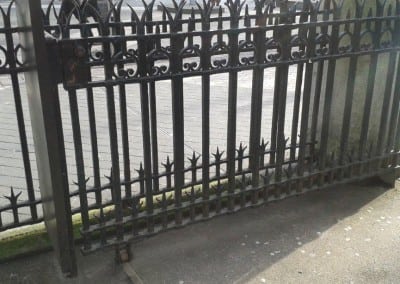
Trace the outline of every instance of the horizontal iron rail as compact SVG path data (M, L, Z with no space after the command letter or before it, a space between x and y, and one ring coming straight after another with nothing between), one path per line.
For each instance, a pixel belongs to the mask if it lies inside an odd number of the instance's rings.
M353 52L349 52L341 54L321 56L310 58L290 60L270 63L246 65L242 65L231 67L226 67L208 70L194 71L183 72L174 74L167 74L150 76L135 78L125 78L109 80L103 80L88 82L86 84L70 85L64 87L68 90L73 89L80 89L89 87L92 88L106 86L116 86L122 83L129 84L144 82L148 82L165 80L169 80L175 77L184 77L182 78L200 76L204 74L208 74L211 75L225 73L231 71L244 71L251 70L255 67L266 68L276 67L282 65L296 65L301 63L325 61L329 59L342 59L357 55L360 56L375 54L381 54L394 51L395 52L400 51L400 47L389 47L391 48L386 48Z
M233 212L227 208L223 208L219 213L211 212L206 218L198 214L195 220L185 219L179 226L169 221L167 228L161 224L157 224L153 232L147 232L145 228L140 232L135 235L130 234L126 234L123 241L118 241L114 238L110 238L104 243L94 243L89 250L82 250L83 253L90 253L102 248L119 244L125 244L128 242L155 235L161 232L183 227L187 225L209 220L215 217L227 214ZM289 180L285 180L276 184L261 185L257 188L248 187L244 190L237 189L231 196L236 198L240 198L242 194L248 194L252 192L260 192L266 189L281 186L301 180L306 180L318 175L323 175L328 176L344 167L337 167L309 174L302 177ZM345 177L340 180L336 180L322 185L316 184L311 187L303 189L301 193L327 188L336 185L362 180L373 175L381 175L393 170L392 168L385 168L347 178ZM105 223L93 225L87 233L95 233L122 225L131 226L133 222L138 222L149 217L145 211L136 217L126 216L120 224L116 224L111 221ZM253 208L263 205L268 202L279 200L300 194L300 193L293 189L288 193L278 196L267 193L268 197L266 201L263 197L259 197L259 201L255 204L250 201L246 203L243 208L239 205L235 206L234 212L240 211L246 208ZM188 201L182 202L181 209L189 209L193 207L200 207L204 203L211 203L224 198L228 198L226 191L223 195L210 197L210 199L205 201L199 197L194 202ZM154 218L160 218L169 212L173 214L176 208L174 207L170 209L155 209L151 216ZM377 159L354 163L353 166L367 164Z

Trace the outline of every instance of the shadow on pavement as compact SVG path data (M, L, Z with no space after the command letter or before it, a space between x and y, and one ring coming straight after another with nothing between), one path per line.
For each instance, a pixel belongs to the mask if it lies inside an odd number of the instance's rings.
M354 214L370 202L385 193L387 189L375 181L369 180L361 184L345 185L309 193L231 215L219 217L211 221L164 233L132 245L134 259L124 267L135 271L140 279L144 283L245 283L272 265L306 244L314 240L341 220ZM52 253L46 253L13 261L0 265L0 283L131 283L122 266L114 263L114 250L108 250L85 256L77 252L80 269L78 279L64 279L59 271Z
M316 239L325 231L343 219L356 213L364 206L388 190L372 179L361 184L337 186L326 190L313 192L267 205L259 208L247 210L237 214L221 217L208 222L163 234L133 245L134 260L130 264L144 283L244 283L294 251L299 249L304 245Z

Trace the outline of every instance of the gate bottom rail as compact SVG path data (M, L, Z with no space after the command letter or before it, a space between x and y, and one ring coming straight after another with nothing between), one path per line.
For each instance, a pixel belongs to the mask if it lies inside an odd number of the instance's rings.
M400 156L399 152L384 155L370 158L324 169L307 172L302 176L294 176L279 182L262 183L257 187L248 186L235 189L234 193L228 193L226 186L218 191L211 192L209 199L204 199L200 195L192 198L188 194L179 207L174 205L173 192L169 192L168 201L170 205L162 207L160 199L154 203L155 207L152 214L147 213L145 204L141 207L135 216L130 216L126 214L121 222L113 221L113 206L100 209L103 220L96 224L91 225L88 230L80 230L83 238L90 238L90 245L81 248L82 253L87 254L106 247L125 245L130 242L159 234L166 231L209 220L217 216L238 212L243 209L256 207L278 200L312 191L319 190L341 184L358 181L371 177L384 175L388 173L392 173L399 177L397 161ZM115 230L124 229L124 239L106 238L110 236L115 236ZM175 223L175 214L179 210L183 213L183 221L180 225ZM235 207L229 210L227 206L228 198L233 198ZM209 206L209 214L205 217L202 210L203 206ZM153 230L149 230L147 223L149 219L154 220ZM185 188L182 193L193 192L192 188ZM163 195L159 192L153 195L153 199ZM340 171L349 170L341 177ZM145 198L136 201L140 204ZM251 197L256 195L255 202ZM223 181L219 186L224 187ZM264 176L260 175L261 181ZM321 179L325 182L320 183ZM376 167L373 165L381 165Z

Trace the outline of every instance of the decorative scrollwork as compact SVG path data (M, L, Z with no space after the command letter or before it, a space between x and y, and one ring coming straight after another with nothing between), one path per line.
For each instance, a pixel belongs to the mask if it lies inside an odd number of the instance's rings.
M21 44L17 44L15 47L14 52L15 59L18 67L22 67L26 65L27 63L26 61L22 61L22 56L21 52L24 48Z
M166 48L162 47L161 48L152 50L147 56L147 60L148 64L147 68L148 70L148 74L156 76L166 74L170 72L171 59L171 55L167 50ZM162 64L154 64L158 61L162 62L160 63ZM164 63L166 62L167 64Z
M89 52L89 56L92 61L102 61L104 57L104 53L101 44L96 42L91 42L93 43L89 43L89 48L88 46Z
M278 61L281 57L281 44L276 39L272 38L266 40L266 52L265 61L268 62L274 62Z
M227 57L228 49L228 48L225 42L216 42L211 48L211 68L214 69L218 69L222 68L227 67L228 63Z
M392 46L393 44L393 34L391 29L385 29L380 35L380 47L383 48L388 48Z
M120 52L113 56L114 70L114 76L117 78L126 79L130 78L137 77L138 71L138 55L136 50L132 49L129 49L125 52Z
M4 69L8 67L8 63L7 50L2 46L0 46L0 69Z
M180 55L183 59L183 63L182 68L183 71L197 71L201 69L200 62L200 58L201 52L199 47L200 46L195 44L195 45L184 48L180 53ZM197 58L196 62L193 60Z
M316 37L315 42L316 47L315 48L315 52L316 56L323 56L329 54L330 50L330 44L331 40L330 36L324 33L323 33L321 34L320 34Z
M291 47L291 51L290 55L291 59L295 60L298 59L302 59L306 57L307 55L306 51L309 45L307 40L297 35L293 36L290 42Z
M352 34L349 32L344 32L342 33L341 33L338 40L339 42L338 46L338 50L339 54L344 54L352 51L353 50L352 43Z
M371 31L365 30L360 36L360 50L363 51L371 50L373 47L373 35Z
M255 46L254 42L250 41L241 41L239 45L239 64L244 66L251 65L255 63L255 59L254 54Z

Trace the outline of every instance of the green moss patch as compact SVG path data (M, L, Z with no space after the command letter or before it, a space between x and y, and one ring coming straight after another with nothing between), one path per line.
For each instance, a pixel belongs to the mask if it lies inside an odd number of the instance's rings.
M52 248L51 242L47 233L44 222L38 224L30 225L8 230L0 233L0 262L4 262L19 257L34 254L43 251L51 250ZM79 242L82 238L80 231L82 223L80 214L76 214L72 216L74 241ZM89 212L89 218L91 223L97 223L97 218L95 217L100 215L100 209L94 209ZM114 210L114 206L109 206L103 209L103 210L106 215L113 215ZM159 196L154 196L153 201L153 206L156 208L161 206ZM188 198L187 194L191 192L192 188L186 188L182 190L183 200ZM174 191L166 193L166 197L169 203L174 199ZM139 211L144 211L146 208L146 202L144 197L139 201L142 205ZM193 191L196 192L196 197L201 193L201 185L193 187ZM210 194L215 194L213 187L217 184L214 182L210 184ZM224 191L225 190L227 181L223 180L220 185Z

